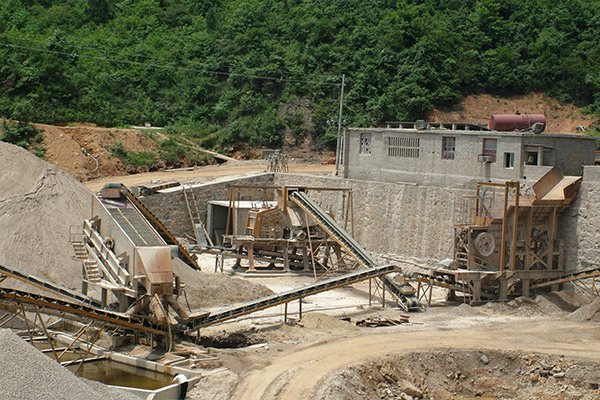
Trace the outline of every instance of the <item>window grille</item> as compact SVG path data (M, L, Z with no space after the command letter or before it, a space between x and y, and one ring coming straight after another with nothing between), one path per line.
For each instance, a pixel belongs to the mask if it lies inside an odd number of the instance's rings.
M492 157L492 162L496 162L497 143L497 139L483 139L483 156L487 156Z
M371 149L372 135L369 133L364 133L360 135L360 154L371 154Z
M455 158L455 148L456 138L454 137L442 137L442 159L449 160L454 160Z
M388 156L391 157L419 158L420 154L420 138L412 137L392 136L387 137Z

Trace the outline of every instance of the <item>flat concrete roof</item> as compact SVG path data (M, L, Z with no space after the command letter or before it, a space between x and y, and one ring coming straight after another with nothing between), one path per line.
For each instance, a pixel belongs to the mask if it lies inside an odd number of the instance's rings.
M440 129L425 129L389 128L362 128L350 127L345 129L349 131L359 132L376 133L380 134L387 133L402 133L442 135L467 135L484 137L489 136L531 137L543 137L564 138L580 140L596 140L596 138L590 136L571 134L559 134L543 132L539 134L535 134L531 132L509 131L489 131Z

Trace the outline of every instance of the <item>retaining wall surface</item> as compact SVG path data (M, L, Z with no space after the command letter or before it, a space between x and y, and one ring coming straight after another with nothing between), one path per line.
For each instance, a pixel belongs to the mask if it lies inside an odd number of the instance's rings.
M390 253L412 257L440 259L452 257L453 219L456 199L475 194L473 190L343 179L339 177L332 177L286 174L262 174L256 176L237 178L193 186L202 218L205 223L208 200L228 200L231 185L258 185L331 187L352 189L353 204L354 236L368 251ZM600 167L586 168L588 179L583 181L578 198L560 217L558 238L565 241L565 269L569 271L588 268L600 261L600 202ZM176 236L193 235L183 192L179 189L165 193L144 197L143 201L167 226ZM332 211L339 222L344 218L341 192L311 191L309 195L324 208ZM242 195L241 200L253 200L247 195Z
M580 270L599 266L600 258L600 167L590 166L585 166L582 184L577 198L570 207L565 210L559 219L558 237L565 241L565 270L569 271Z
M149 196L145 196L141 198L142 202L162 221L173 234L181 237L187 234L194 237L194 233L184 195L183 191L181 187L177 187L166 191ZM221 179L209 183L193 185L191 187L195 196L202 221L206 224L207 206L209 200L228 200L230 195L230 188L234 185L272 185L273 174L260 174L246 177L240 177L233 179ZM241 200L251 200L246 196L242 195Z
M455 199L467 195L472 195L474 191L462 189L456 189L345 179L334 177L316 177L287 174L275 174L274 185L297 185L351 188L353 194L354 236L368 251L392 253L408 256L441 259L452 256L453 218ZM342 215L341 194L334 192L310 192L311 196L323 206L332 210L339 222Z

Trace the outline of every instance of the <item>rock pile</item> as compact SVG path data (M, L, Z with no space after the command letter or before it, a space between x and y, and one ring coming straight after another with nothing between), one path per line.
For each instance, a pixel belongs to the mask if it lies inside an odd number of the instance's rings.
M581 307L569 315L568 318L575 321L587 321L600 322L600 296L595 299L590 303Z
M481 351L440 351L404 354L377 359L349 366L328 377L320 387L314 398L331 400L357 398L379 399L390 398L406 400L427 399L488 398L515 398L530 400L545 398L574 400L598 398L598 380L600 373L597 363L589 360L569 358L555 355L527 354L514 351L500 351L490 350L485 352Z

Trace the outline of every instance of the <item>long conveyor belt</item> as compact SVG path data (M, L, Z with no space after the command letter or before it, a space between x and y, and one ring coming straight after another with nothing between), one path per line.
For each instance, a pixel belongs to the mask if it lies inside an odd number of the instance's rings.
M414 279L419 282L440 287L442 288L464 293L466 295L470 295L471 291L469 285L462 285L460 281L452 279L444 274L435 274L415 272L411 272L407 274L408 278ZM482 297L491 299L494 297L494 293L490 291L489 287L482 286L481 291Z
M159 219L151 212L149 208L142 203L126 186L122 185L120 187L121 192L131 203L135 205L148 221L165 241L168 244L178 246L179 256L183 261L191 267L197 270L201 270L190 253L181 245L177 239Z
M93 306L52 298L32 293L13 289L0 288L0 304L12 305L21 304L29 308L29 311L36 311L40 310L46 314L51 314L61 316L68 315L72 319L84 322L90 319L110 326L160 335L166 335L166 328L155 324L148 319L140 316L131 316L126 314L109 311Z
M367 250L357 241L324 210L312 199L304 192L299 190L291 192L290 199L315 220L319 226L339 244L343 249L349 253L360 263L363 268L371 268L378 263ZM404 295L399 285L390 277L381 277L382 284L405 305L407 309L415 309L421 306L420 302L415 296L409 295Z
M191 318L187 325L188 330L192 330L211 325L281 304L298 299L358 282L385 274L391 272L397 268L393 265L384 265L371 267L365 270L356 271L340 276L332 278L296 289L265 297L223 310Z
M566 283L579 280L592 278L600 276L600 267L569 273L564 275L559 278L549 280L537 283L531 286L532 290L544 287Z
M32 285L47 291L49 291L79 302L97 307L100 307L100 302L90 297L84 295L61 285L56 284L52 282L20 270L16 268L0 264L0 274L13 278Z

